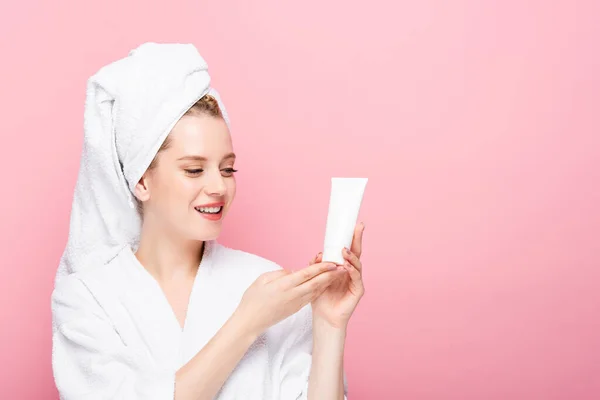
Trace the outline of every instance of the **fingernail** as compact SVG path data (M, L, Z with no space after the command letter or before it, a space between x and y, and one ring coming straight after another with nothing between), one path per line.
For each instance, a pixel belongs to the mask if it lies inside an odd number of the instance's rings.
M334 263L330 263L329 265L328 263L328 269L332 270L336 270L338 266Z
M362 229L364 232L365 227L365 223L363 222L361 222Z
M346 248L343 249L344 253L344 254L349 255L350 253L348 249Z

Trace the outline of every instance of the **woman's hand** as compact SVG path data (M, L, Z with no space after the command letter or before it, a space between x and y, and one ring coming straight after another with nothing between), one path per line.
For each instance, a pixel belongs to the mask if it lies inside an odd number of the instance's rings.
M347 273L334 280L317 298L312 301L313 317L317 322L325 322L330 326L334 328L345 328L358 303L364 294L364 287L362 279L362 265L360 259L362 251L362 240L364 229L364 222L356 225L351 248L352 249L344 249L344 257L346 261L343 267ZM322 260L322 253L318 253L309 265L318 265Z
M252 335L257 336L273 325L298 311L317 297L333 282L346 275L344 268L333 263L322 263L318 262L295 272L284 270L273 271L262 274L245 292L234 314L236 318Z

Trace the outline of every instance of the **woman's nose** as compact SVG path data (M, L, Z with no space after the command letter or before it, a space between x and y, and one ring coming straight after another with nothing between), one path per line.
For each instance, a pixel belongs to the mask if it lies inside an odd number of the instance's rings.
M226 187L224 179L220 173L220 170L216 173L211 174L210 178L205 187L207 194L215 196L223 196L226 192Z

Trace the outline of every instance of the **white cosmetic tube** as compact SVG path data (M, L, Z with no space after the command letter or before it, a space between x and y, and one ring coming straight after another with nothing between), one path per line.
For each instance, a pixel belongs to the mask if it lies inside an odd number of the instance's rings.
M357 220L368 178L334 178L331 179L331 189L322 260L324 262L333 262L339 265L344 264L343 247L350 249Z

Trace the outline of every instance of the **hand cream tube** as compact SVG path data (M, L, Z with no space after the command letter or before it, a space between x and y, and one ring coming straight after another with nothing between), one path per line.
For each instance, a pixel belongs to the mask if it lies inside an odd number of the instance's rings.
M343 247L350 249L359 212L368 178L331 178L331 189L322 260L324 262L333 262L339 265L344 264Z

